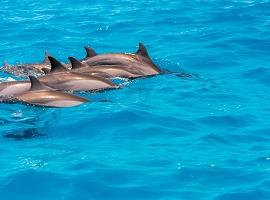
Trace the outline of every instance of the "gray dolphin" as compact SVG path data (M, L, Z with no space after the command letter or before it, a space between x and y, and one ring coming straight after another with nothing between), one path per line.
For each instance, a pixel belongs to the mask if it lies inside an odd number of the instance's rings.
M139 43L139 47L136 53L129 54L127 53L114 53L102 54L98 55L93 49L89 47L85 47L87 54L88 57L81 62L88 64L90 66L112 65L117 66L118 65L128 68L130 68L134 69L135 68L141 71L145 75L154 75L159 74L162 72L154 63L150 57L144 45L145 44Z
M91 67L85 63L83 63L76 59L72 57L69 57L72 67L72 71L78 72L80 73L89 74L97 72L109 74L111 75L111 78L119 77L126 78L135 78L139 77L144 76L144 73L139 70L135 68L127 68L126 66L116 65L109 65L91 66Z
M36 78L32 76L29 76L31 84L30 90L26 92L8 97L0 98L0 102L4 102L8 103L15 102L20 102L33 105L49 107L70 107L79 105L83 103L88 102L88 100L84 98L70 94L58 91L56 91L53 89L43 84Z
M26 77L30 75L37 76L44 75L44 73L42 69L50 69L50 63L48 58L49 54L48 52L45 52L45 56L44 60L40 63L24 64L14 65L10 65L6 63L0 69L0 71L11 74L17 76L22 77Z

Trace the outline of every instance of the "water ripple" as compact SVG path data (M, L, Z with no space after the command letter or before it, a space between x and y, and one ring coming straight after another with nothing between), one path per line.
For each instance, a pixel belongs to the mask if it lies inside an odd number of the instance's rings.
M2 0L0 11L0 62L8 61L9 64L39 62L44 58L44 51L48 51L63 62L71 55L82 59L85 55L83 46L92 46L98 53L113 52L135 52L139 42L144 42L151 56L160 67L175 73L124 82L124 89L99 93L77 93L93 101L78 107L65 109L47 109L17 104L0 104L0 196L6 200L23 199L160 199L214 199L219 200L230 199L270 199L269 177L270 165L269 161L269 118L270 36L269 31L270 19L269 14L270 0L254 0L206 1L124 0L88 1L84 0L40 1L30 0L24 1ZM17 78L1 72L0 81L13 80ZM191 76L180 76L184 73Z

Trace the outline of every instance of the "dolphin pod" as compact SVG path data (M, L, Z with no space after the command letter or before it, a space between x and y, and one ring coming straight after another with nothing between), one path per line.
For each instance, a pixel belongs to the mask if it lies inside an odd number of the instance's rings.
M139 49L134 53L114 53L98 54L90 47L85 47L86 53L87 54L85 58L80 60L69 56L70 64L63 64L47 53L45 54L45 58L42 63L19 65L21 66L9 66L5 65L1 70L19 76L29 76L30 81L28 80L24 80L5 82L0 83L0 102L11 103L16 102L20 102L32 105L51 107L69 107L76 106L89 100L67 93L63 91L97 91L108 89L116 89L121 88L111 80L118 77L132 79L130 78L135 78L160 74L162 72L154 63L150 57L145 47L142 43L139 43Z

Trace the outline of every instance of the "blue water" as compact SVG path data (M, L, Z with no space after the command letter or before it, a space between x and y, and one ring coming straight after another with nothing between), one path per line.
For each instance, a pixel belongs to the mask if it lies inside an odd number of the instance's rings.
M185 72L197 75L187 78L181 78L174 75L164 75L126 82L124 89L91 94L79 93L93 101L74 108L57 109L34 107L18 104L0 104L0 200L91 200L128 200L188 200L270 200L270 92L270 0L230 0L226 1L210 0L179 1L149 0L136 1L130 0L106 0L102 1L72 0L2 0L0 10L0 62L7 61L11 64L41 61L46 50L64 62L70 55L80 58L84 57L83 46L90 45L98 52L135 52L138 42L144 42L151 56L160 67L178 72ZM20 139L5 138L5 135L25 134L30 134L30 138ZM16 78L1 72L1 81L10 80Z

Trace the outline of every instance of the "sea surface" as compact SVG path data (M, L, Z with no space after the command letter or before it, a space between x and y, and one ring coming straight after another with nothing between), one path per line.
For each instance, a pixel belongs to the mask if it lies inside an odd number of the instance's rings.
M270 200L270 0L264 0L173 0L169 1L161 0L98 0L1 0L0 13L0 63L7 62L11 64L30 63L43 61L45 50L63 62L67 62L67 56L85 57L84 46L92 46L98 53L115 52L135 52L139 42L143 42L157 65L176 73L122 82L123 88L99 93L76 93L92 101L77 107L60 109L35 107L19 104L0 104L0 200L181 200ZM8 74L0 73L0 81L18 79ZM184 72L192 76L180 77L175 74Z

